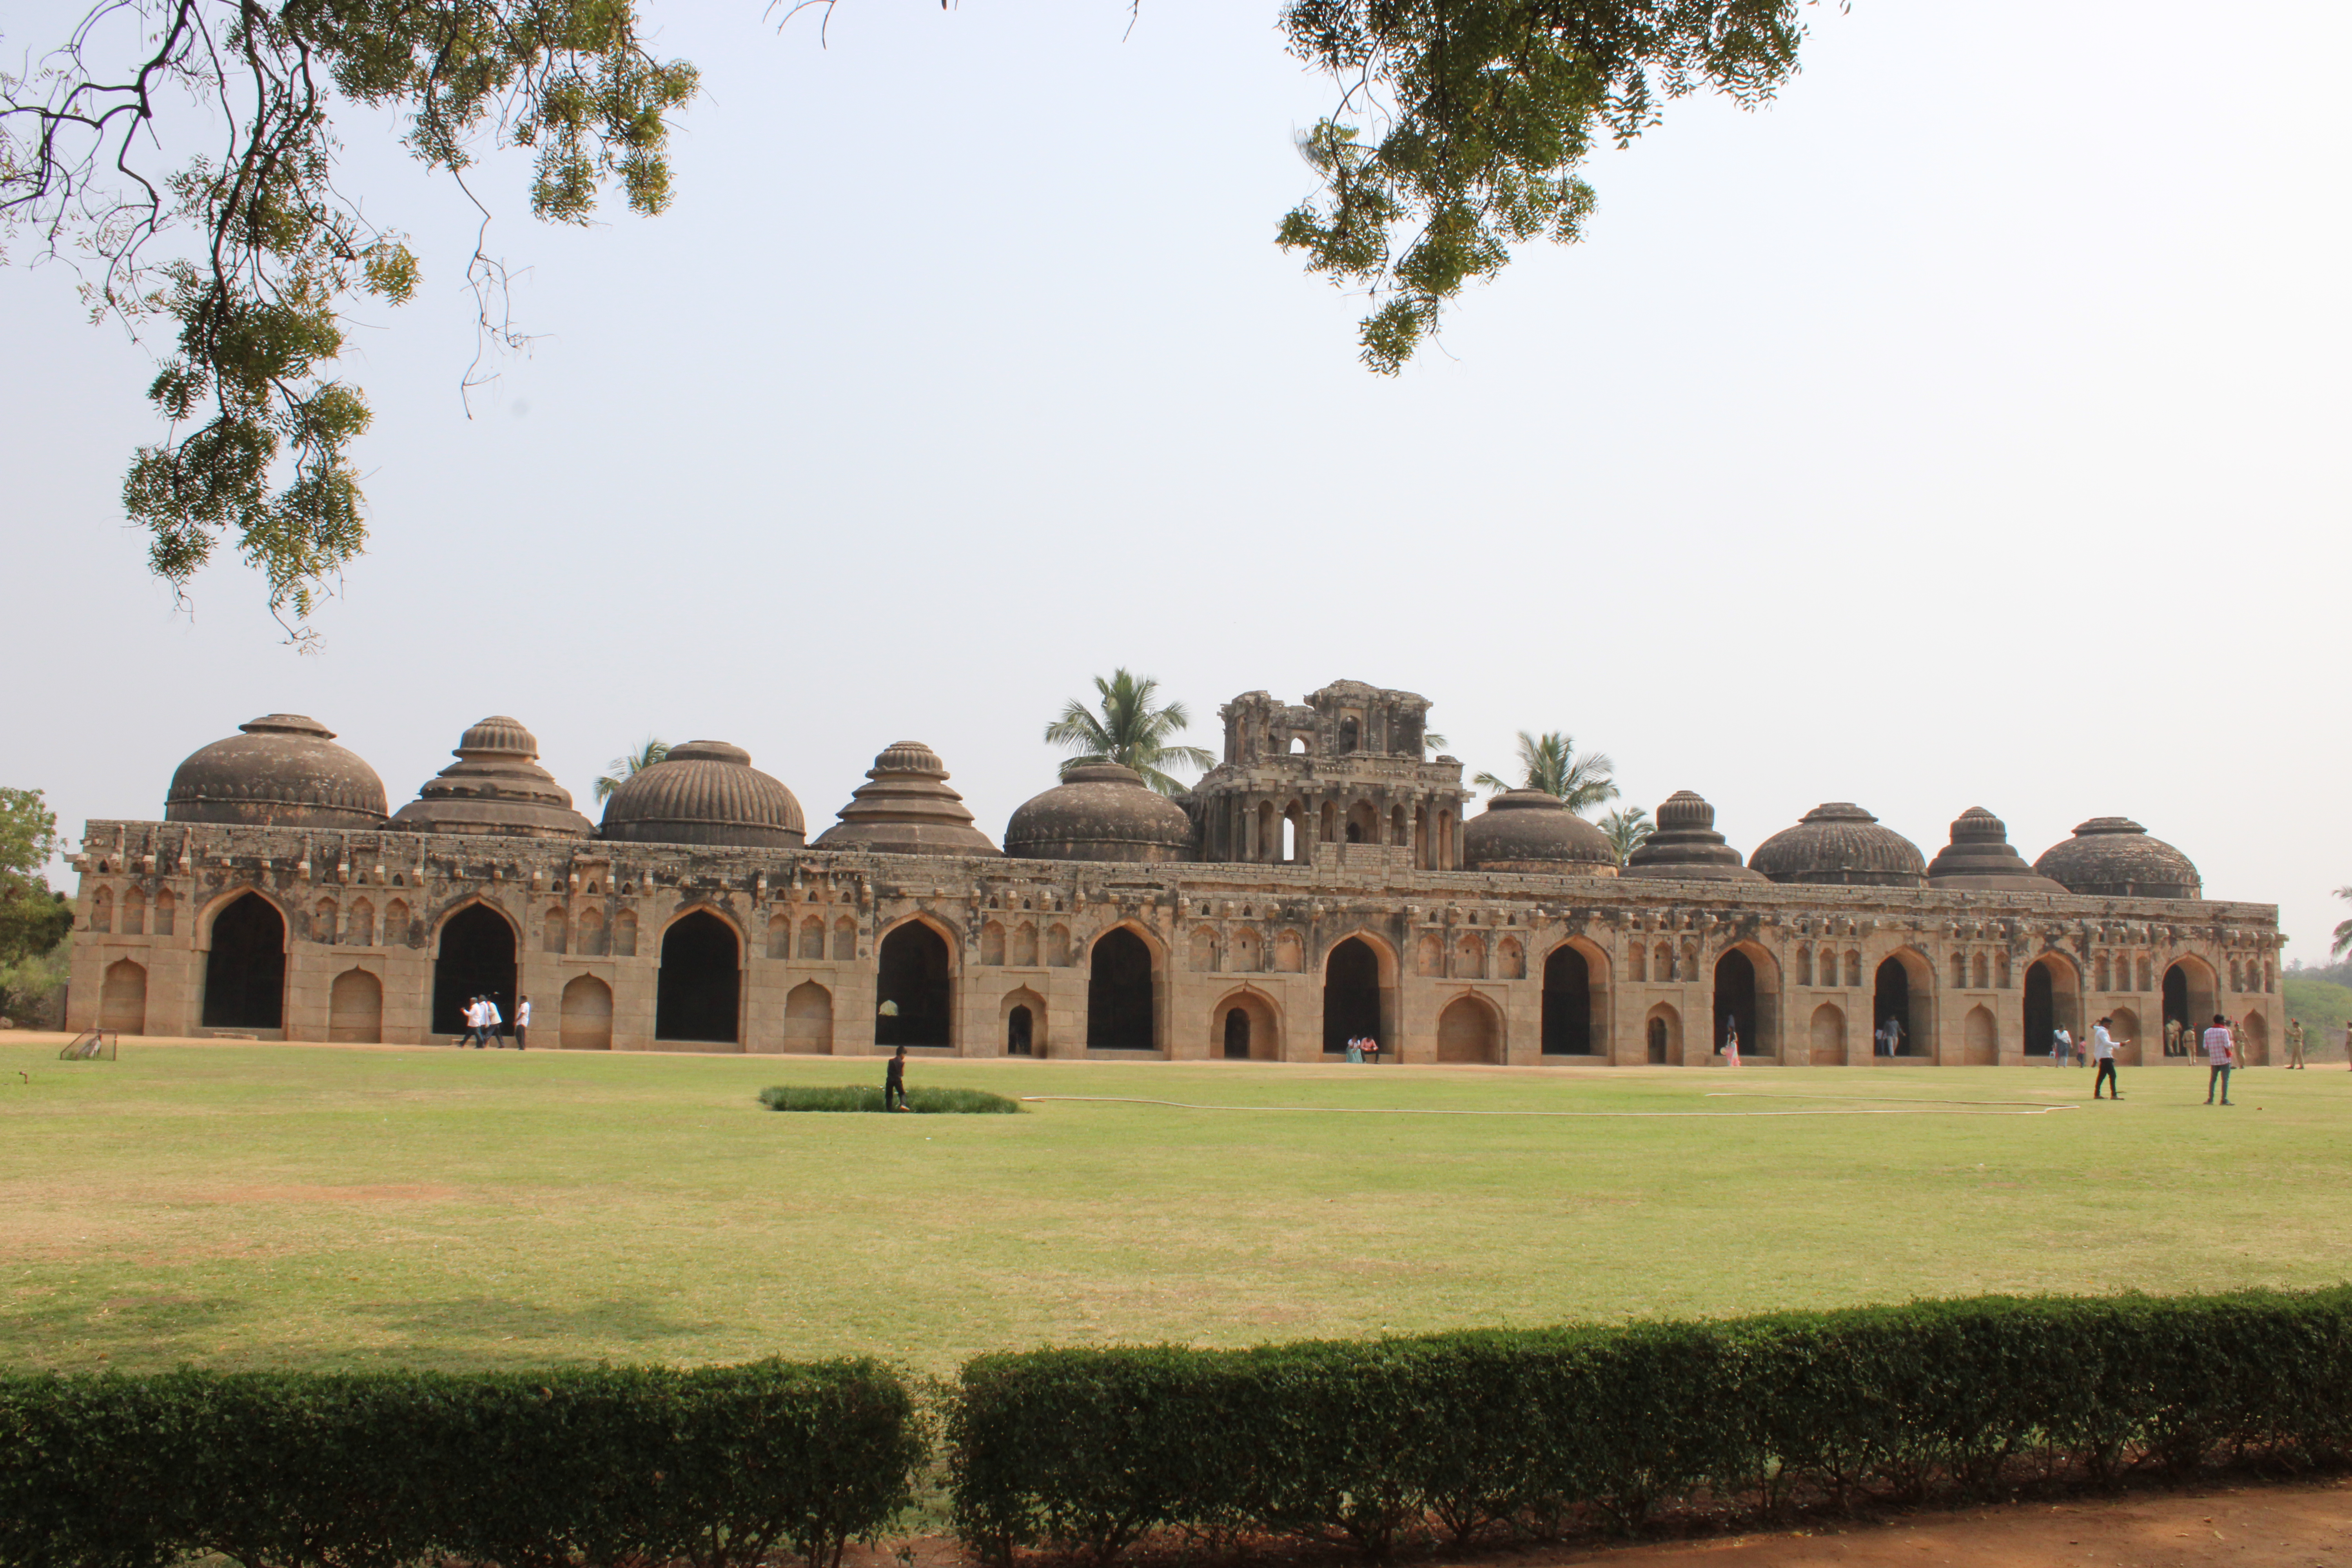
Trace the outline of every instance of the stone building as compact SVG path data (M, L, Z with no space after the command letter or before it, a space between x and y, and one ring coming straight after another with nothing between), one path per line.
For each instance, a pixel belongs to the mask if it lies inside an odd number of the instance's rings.
M467 728L448 767L393 814L376 773L311 719L271 714L189 757L171 781L161 821L90 821L81 839L71 1024L135 1033L413 1044L453 1038L469 996L532 997L540 1046L862 1054L895 1047L959 1055L1325 1060L1356 1035L1378 1036L1392 1061L1703 1066L1735 1023L1746 1059L1820 1065L1994 1064L2044 1059L2051 1030L2112 1016L2127 1060L2160 1061L2163 1020L2230 1016L2258 1062L2282 1026L2275 907L2206 900L2189 859L2124 817L2095 816L2029 866L1989 811L1963 812L1934 860L1856 805L1825 804L1743 857L1715 830L1713 807L1685 790L1658 807L1658 832L1621 870L1600 832L1546 795L1507 791L1474 813L1457 761L1426 756L1423 698L1342 681L1292 707L1254 691L1223 706L1224 759L1184 798L1160 797L1123 767L1079 767L1012 814L1000 850L972 822L938 755L916 742L887 747L832 826L810 843L799 800L735 745L698 740L626 781L593 827L538 763L536 740L509 717ZM1902 1029L1896 1056L1874 1055L1873 1032L1890 1018Z

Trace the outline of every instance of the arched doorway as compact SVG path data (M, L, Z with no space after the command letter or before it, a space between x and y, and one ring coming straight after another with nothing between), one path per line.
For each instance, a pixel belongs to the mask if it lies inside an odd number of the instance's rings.
M1223 1029L1223 1053L1226 1059L1247 1060L1251 1055L1251 1024L1246 1009L1233 1006L1226 1011Z
M1845 1066L1848 1062L1845 1014L1836 1004L1823 1003L1815 1009L1811 1023L1810 1062L1816 1067Z
M2057 1048L2055 1032L2062 1027L2080 1038L2074 972L2069 963L2047 953L2029 965L2024 978L2022 1051L2029 1056L2052 1057Z
M1211 1010L1210 1054L1228 1059L1280 1060L1283 1055L1279 1022L1269 1001L1262 994L1246 987L1230 993Z
M657 983L655 1038L707 1043L736 1043L739 1039L738 1018L741 967L740 942L733 927L716 914L702 909L674 921L663 934Z
M1901 956L1892 956L1882 962L1874 973L1873 1016L1874 1038L1891 1018L1900 1026L1895 1055L1905 1058L1924 1058L1933 1055L1929 1026L1927 987L1921 974L1916 974Z
M1087 1049L1155 1050L1157 1047L1151 952L1143 939L1124 926L1105 933L1093 946L1089 959L1087 1042Z
M1545 962L1541 999L1541 1052L1545 1055L1588 1055L1593 1052L1592 1007L1590 963L1582 952L1565 942L1552 952Z
M510 1024L514 1016L517 941L514 926L489 905L475 902L456 912L440 928L435 968L431 1033L458 1037L466 1031L464 1010L476 996L488 995L497 1005L500 1016Z
M1669 1005L1661 1004L1652 1009L1644 1023L1645 1061L1651 1065L1681 1065L1683 1058L1679 1014Z
M144 967L131 959L121 959L110 965L103 974L98 1025L107 1034L142 1035L146 1003L147 973Z
M2266 1016L2259 1009L2248 1013L2240 1023L2239 1043L2246 1066L2268 1066L2268 1031Z
M1972 1008L1964 1022L1964 1059L1968 1066L1996 1066L1999 1059L1998 1028L1994 1016L1989 1008L1980 1005Z
M877 956L877 1005L874 1038L877 1046L943 1047L952 1045L952 1003L950 952L939 931L921 920L913 920L892 930L882 939Z
M257 893L244 893L220 911L213 922L205 971L205 990L201 1016L203 1026L236 1029L282 1029L286 960L284 918L273 904Z
M1766 1054L1759 1026L1757 974L1752 960L1744 952L1736 949L1724 953L1716 965L1713 1012L1713 1032L1709 1043L1711 1050L1721 1051L1729 1030L1737 1028L1742 1056L1759 1056Z
M832 1054L834 1013L831 992L813 980L798 984L785 997L784 1047L787 1052L811 1054Z
M2202 1033L2219 1011L2217 975L2206 964L2193 958L2183 958L2168 966L2162 981L2163 1007L2165 1018L2179 1020L2189 1042L2185 1055L2199 1056Z
M583 974L569 980L560 997L558 1039L562 1049L611 1049L613 997L609 986L600 978Z
M334 1043L380 1043L383 997L381 982L375 974L355 967L338 975L331 987L328 1039Z
M1349 937L1333 947L1327 960L1323 1004L1323 1049L1327 1054L1342 1055L1350 1038L1381 1038L1381 1029L1379 956L1370 944L1359 937Z
M1437 1058L1442 1063L1473 1063L1501 1064L1503 1058L1499 1026L1494 1010L1477 996L1461 996L1449 1005L1439 1016L1437 1034Z
M1007 1056L1034 1056L1034 1023L1033 1011L1026 1005L1016 1005L1007 1013L1005 1047Z

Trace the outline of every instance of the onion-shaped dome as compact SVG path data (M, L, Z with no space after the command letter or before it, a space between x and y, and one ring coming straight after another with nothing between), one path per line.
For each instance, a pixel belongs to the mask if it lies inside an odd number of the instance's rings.
M1465 866L1475 871L1534 874L1615 876L1615 852L1601 831L1570 810L1564 801L1540 789L1517 789L1502 792L1490 800L1486 810L1464 825L1462 843Z
M901 742L884 750L866 775L869 782L854 792L850 802L837 814L840 820L814 842L816 848L917 855L996 856L1000 851L976 826L960 795L946 785L949 772L932 749L918 742Z
M2196 900L2201 898L2201 877L2191 861L2175 847L2149 836L2140 824L2121 816L2095 817L2074 827L2073 837L2050 848L2035 862L2034 869L2079 895Z
M1178 862L1191 858L1192 819L1181 805L1146 786L1138 772L1115 764L1091 764L1067 769L1060 784L1022 805L1011 816L1004 836L1004 854L1015 858L1141 863Z
M585 840L594 836L594 826L572 807L572 796L538 763L537 739L514 718L494 715L465 730L453 754L460 759L421 787L419 796L394 816L392 826L425 832Z
M1643 845L1629 855L1623 874L1630 878L1673 880L1761 882L1768 879L1742 863L1742 858L1714 827L1715 808L1696 792L1677 791L1656 809L1654 830Z
M2065 887L2036 872L2007 840L2004 822L1981 806L1970 808L1951 824L1949 844L1928 864L1927 874L1931 887L1964 890L2064 893Z
M333 742L335 733L307 716L272 713L239 726L239 734L209 744L189 756L175 772L166 795L165 821L289 827L378 828L385 823L386 799L382 780L364 760Z
M625 842L767 847L800 847L804 842L804 818L797 799L780 781L751 767L748 752L729 743L705 740L675 747L661 763L636 771L608 798L599 834L604 839Z
M1916 888L1926 885L1925 859L1917 847L1900 835L1881 826L1873 815L1852 803L1832 803L1817 806L1794 826L1766 839L1749 858L1750 866L1773 881L1785 883Z

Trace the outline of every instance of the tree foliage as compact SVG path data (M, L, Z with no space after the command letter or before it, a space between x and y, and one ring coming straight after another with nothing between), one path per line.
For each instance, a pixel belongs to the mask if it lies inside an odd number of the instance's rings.
M1064 773L1081 766L1113 763L1135 770L1153 788L1165 795L1181 794L1187 786L1160 769L1163 763L1205 769L1214 764L1214 756L1202 748L1173 743L1173 738L1189 726L1189 712L1181 701L1156 704L1157 679L1134 677L1122 667L1109 679L1094 677L1100 714L1089 710L1083 699L1070 699L1061 715L1046 726L1044 740L1072 753L1060 766Z
M2340 959L2352 950L2352 920L2347 920L2334 927L2330 950L2330 957ZM2352 885L2334 889L2334 896L2352 901Z
M362 109L403 115L407 149L428 168L459 177L487 146L528 146L537 154L530 205L542 219L584 225L611 180L638 213L658 213L671 197L665 146L672 118L697 89L694 68L648 55L631 0L101 0L28 74L0 79L0 237L32 237L38 256L73 260L92 314L144 333L164 323L172 343L148 392L167 433L135 454L122 490L128 515L148 531L152 568L181 592L225 540L268 579L271 608L302 638L309 615L368 536L350 447L370 421L362 391L331 374L353 307L369 299L397 305L415 291L420 265L400 234L377 225L339 178L339 124ZM490 327L502 271L478 249L469 268Z
M1288 0L1282 20L1291 50L1342 83L1340 105L1300 139L1300 150L1322 186L1280 222L1278 242L1304 254L1308 269L1364 290L1377 307L1361 321L1361 360L1373 371L1394 374L1438 329L1442 309L1470 281L1491 277L1508 262L1513 246L1540 237L1565 244L1580 238L1594 193L1576 173L1599 138L1624 145L1658 121L1663 103L1706 86L1751 107L1768 99L1796 71L1802 32L1798 0Z
M669 743L658 738L648 737L636 751L614 759L607 764L610 772L595 780L593 792L597 802L605 801L620 789L629 777L665 760L670 749Z
M72 928L72 906L49 889L42 870L59 847L55 817L40 790L0 787L0 968L9 969L56 949Z
M1600 829L1610 843L1617 863L1621 868L1627 864L1631 855L1647 842L1656 828L1646 809L1638 805L1611 810L1599 823Z
M1539 790L1561 798L1579 815L1618 796L1618 787L1612 781L1613 763L1605 753L1592 752L1580 756L1574 752L1572 737L1562 731L1549 731L1538 735L1520 731L1517 739L1518 759L1523 771L1523 782L1517 785L1492 773L1479 773L1472 781L1476 786L1499 791L1520 788Z

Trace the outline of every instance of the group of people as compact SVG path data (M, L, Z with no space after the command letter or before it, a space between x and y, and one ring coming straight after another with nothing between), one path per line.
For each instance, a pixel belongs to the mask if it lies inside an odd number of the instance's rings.
M1348 1038L1344 1047L1346 1060L1351 1063L1370 1062L1377 1065L1382 1048L1378 1037L1370 1036L1360 1036Z
M506 1021L494 1000L485 994L472 998L464 1010L465 1032L457 1042L459 1049L470 1043L477 1049L492 1043L504 1049L503 1031ZM515 1047L519 1050L527 1048L527 1037L531 1004L527 994L517 998L517 1011L512 1026Z

